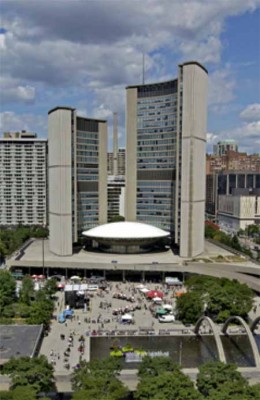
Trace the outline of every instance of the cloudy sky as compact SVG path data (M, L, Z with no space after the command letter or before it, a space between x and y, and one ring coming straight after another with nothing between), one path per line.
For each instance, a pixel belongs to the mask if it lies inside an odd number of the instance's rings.
M0 84L1 104L0 131L25 129L38 132L41 137L47 137L47 111L58 105L67 105L77 108L79 114L91 117L105 118L109 120L110 148L111 144L113 111L118 111L120 146L125 146L125 86L142 82L142 53L145 52L145 82L171 79L177 77L177 65L183 61L196 60L204 64L209 71L208 134L208 150L212 150L212 144L221 139L237 139L241 151L260 152L260 0L115 0L0 0L1 9L0 34L1 67Z

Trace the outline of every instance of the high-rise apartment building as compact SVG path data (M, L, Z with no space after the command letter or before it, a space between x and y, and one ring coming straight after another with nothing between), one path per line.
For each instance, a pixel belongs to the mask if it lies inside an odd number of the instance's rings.
M4 138L0 139L0 226L35 225L40 225L45 226L47 223L47 198L46 194L47 190L47 139L38 139L36 134L24 131L20 132L4 132Z
M84 118L77 115L75 109L68 107L58 107L49 111L49 219L50 241L50 250L57 255L71 255L73 251L73 243L77 242L82 231L107 222L107 123L103 120Z
M126 157L126 220L144 222L161 228L171 232L173 240L180 247L180 255L184 257L194 256L203 252L204 244L205 178L205 152L207 105L207 84L208 78L206 69L197 62L188 62L179 66L179 73L178 78L167 82L131 86L127 87L127 105L126 128L127 134Z
M238 145L236 141L234 140L223 140L225 141L220 141L215 145L213 147L214 155L218 155L221 156L227 154L227 152L231 151L238 152Z

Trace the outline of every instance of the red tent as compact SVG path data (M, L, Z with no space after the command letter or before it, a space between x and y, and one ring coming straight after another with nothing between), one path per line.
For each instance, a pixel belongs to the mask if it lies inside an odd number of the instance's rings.
M152 290L147 293L147 297L153 299L151 298L158 297L163 298L164 296L163 292L155 290Z

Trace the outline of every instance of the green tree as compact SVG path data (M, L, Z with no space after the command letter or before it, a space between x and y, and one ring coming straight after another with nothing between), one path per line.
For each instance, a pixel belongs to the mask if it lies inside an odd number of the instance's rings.
M37 392L50 392L55 388L54 384L53 371L53 366L49 364L47 358L42 355L36 358L22 357L17 359L13 358L4 365L2 369L2 373L10 376L12 380L12 389L22 386L31 388Z
M260 399L260 395L259 386L257 389L259 390L255 391L255 390L250 388L248 384L245 382L231 382L227 381L223 386L220 386L216 389L211 390L208 398L211 400L255 400Z
M120 215L115 215L117 216L113 216L109 222L121 222L125 221L125 217L124 217Z
M36 400L36 392L32 387L28 386L17 386L16 388L12 390L12 400Z
M46 295L50 296L54 295L57 291L57 281L54 279L48 279L46 282L44 287L43 290L46 294Z
M22 287L19 294L19 298L20 302L26 304L26 305L30 305L34 296L34 284L32 278L28 275L27 275L23 277L22 283Z
M97 399L104 400L123 400L128 396L128 391L121 381L117 378L121 369L119 360L112 358L101 360L95 360L90 362L82 361L80 364L80 368L73 373L72 380L72 387L75 392L73 396L73 400L78 400L82 399L87 400Z
M204 308L207 315L217 322L222 322L232 315L237 315L245 318L252 307L254 294L252 290L247 285L242 284L235 280L230 280L226 278L220 278L201 276L194 276L186 281L186 285L188 293L177 300L177 310L180 309L179 318L185 322L194 322L198 319L201 303L203 304L202 308Z
M197 387L201 394L212 399L211 394L215 391L216 396L218 391L220 391L222 387L226 387L226 385L229 385L230 389L229 391L232 392L233 388L236 386L240 388L241 391L241 387L247 388L247 382L237 370L236 365L229 364L225 364L221 362L208 362L199 367L199 372L197 376Z
M3 400L11 400L13 399L13 395L11 391L0 391L0 399Z
M138 376L142 378L146 377L150 377L157 376L161 373L164 372L172 372L178 370L179 372L180 368L177 364L174 363L170 357L163 356L157 357L151 357L147 356L145 357L144 357L139 367L138 372Z
M15 297L16 284L15 280L9 271L4 270L0 270L0 312L2 311L5 306L10 304L14 301Z
M177 298L176 305L177 315L179 320L183 321L185 323L195 323L200 317L203 313L204 307L203 300L201 296L197 293L192 291L184 294L181 297Z
M178 369L173 372L163 372L157 376L151 377L145 377L141 379L137 386L137 389L134 395L135 400L198 400L202 400L201 394L195 389L193 384L191 380L181 372Z

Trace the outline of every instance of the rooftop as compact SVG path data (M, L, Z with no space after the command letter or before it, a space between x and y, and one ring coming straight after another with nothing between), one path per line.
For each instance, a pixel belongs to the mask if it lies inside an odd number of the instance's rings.
M166 237L170 235L170 233L156 227L146 224L135 222L116 222L99 226L86 231L82 234L89 237L97 238L118 239L140 239L161 238Z

